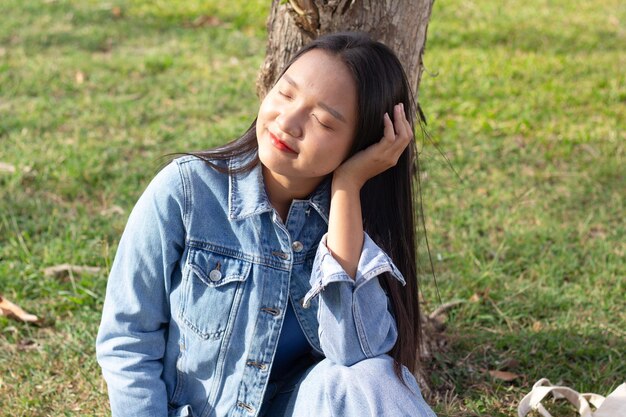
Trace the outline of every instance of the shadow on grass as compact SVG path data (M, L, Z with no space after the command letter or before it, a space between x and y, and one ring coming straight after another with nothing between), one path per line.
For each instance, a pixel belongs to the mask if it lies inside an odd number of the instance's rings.
M613 389L624 381L626 373L626 356L623 351L624 339L622 335L598 328L556 329L534 331L526 329L500 334L493 333L487 329L457 329L450 327L448 331L449 344L446 351L436 352L434 361L429 364L428 371L433 392L430 401L438 410L440 416L511 415L522 398L539 378L548 378L552 383L566 385L580 392L595 392L606 396L609 392L602 392L607 386ZM489 371L505 371L519 376L508 382L490 375Z

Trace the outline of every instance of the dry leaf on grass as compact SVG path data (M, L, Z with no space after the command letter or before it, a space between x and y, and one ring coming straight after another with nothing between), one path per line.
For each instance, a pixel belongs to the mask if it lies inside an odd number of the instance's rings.
M518 368L520 366L520 362L516 359L512 358L506 358L499 363L499 368L500 370L504 370L509 369L509 370Z
M113 214L124 215L124 210L119 206L115 205L105 209L104 209L100 211L100 215L104 216L108 216Z
M67 264L62 264L60 265L53 266L44 269L44 275L48 277L59 277L71 274L80 274L84 273L91 274L95 274L101 271L102 268L98 267L88 266L83 266Z
M486 301L490 300L489 294L490 292L490 288L488 287L483 290L475 293L467 300L472 303L477 303Z
M20 321L32 323L39 323L42 321L35 315L28 313L18 306L0 295L0 314Z
M469 301L473 303L477 303L481 301L481 297L476 293L474 293L469 299Z
M205 15L201 15L192 21L191 24L192 27L201 27L205 26L214 27L220 26L223 23L218 17L214 16Z
M41 347L36 341L29 339L20 339L16 345L17 350L20 351L24 351L37 350Z
M0 172L13 173L17 172L16 171L16 167L15 166L8 163L2 162L0 162Z
M506 371L494 370L487 371L493 378L501 380L506 382L510 382L520 377L520 375L510 372Z

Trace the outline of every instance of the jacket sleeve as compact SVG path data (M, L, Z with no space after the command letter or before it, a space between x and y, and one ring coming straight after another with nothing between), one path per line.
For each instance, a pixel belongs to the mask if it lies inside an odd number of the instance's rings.
M109 277L101 322L96 342L96 354L108 387L112 416L144 416L149 417L168 416L166 389L162 377L167 328L170 318L169 294L170 290L170 278L178 266L184 246L183 206L185 202L181 177L177 163L173 162L160 172L149 185L132 211L119 245Z
M326 235L322 238L317 251L311 274L311 290L305 295L304 306L308 307L314 297L320 295L318 313L320 343L325 356L332 361L342 365L349 366L367 358L375 357L390 351L397 340L397 328L395 320L391 312L388 298L380 284L378 276L387 271L405 285L404 278L386 253L365 233L363 247L354 280L350 277L333 257L326 245Z

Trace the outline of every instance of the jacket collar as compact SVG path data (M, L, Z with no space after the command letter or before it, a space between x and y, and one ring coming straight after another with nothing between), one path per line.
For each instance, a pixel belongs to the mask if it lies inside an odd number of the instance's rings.
M262 173L261 163L259 162L253 169L248 172L240 173L233 173L229 174L229 219L238 220L273 210L266 193ZM330 199L330 179L327 179L322 182L308 199L299 201L307 201L320 215L327 224L328 222ZM234 158L228 161L229 170L233 170L241 166L249 160L249 158Z

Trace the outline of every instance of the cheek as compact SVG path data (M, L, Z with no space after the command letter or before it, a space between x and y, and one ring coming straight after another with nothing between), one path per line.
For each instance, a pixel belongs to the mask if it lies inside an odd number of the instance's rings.
M345 161L348 157L352 147L354 139L351 135L347 135L340 140L340 146L336 146L332 153L333 157L333 160L340 164Z
M269 93L261 103L259 107L257 118L260 120L266 121L275 111L275 106L271 98Z
M259 109L257 115L257 121L261 123L256 123L258 124L262 124L265 120L267 112L266 107L266 103L264 100L259 107Z
M322 175L332 172L343 163L346 158L350 148L346 146L337 147L339 146L333 146L322 149L318 149L315 166L313 169Z

